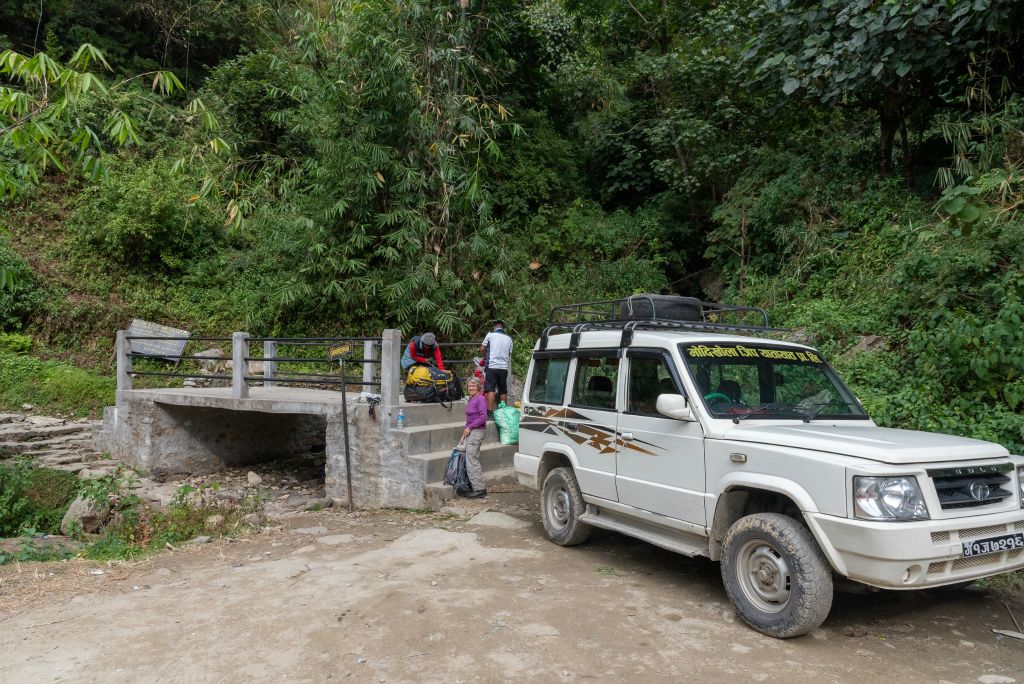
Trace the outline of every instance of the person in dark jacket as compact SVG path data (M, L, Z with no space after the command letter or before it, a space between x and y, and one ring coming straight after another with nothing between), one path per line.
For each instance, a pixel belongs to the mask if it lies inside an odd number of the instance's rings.
M434 334L429 331L419 336L413 337L406 349L402 358L402 367L404 371L417 364L432 365L441 370L445 370L440 350Z

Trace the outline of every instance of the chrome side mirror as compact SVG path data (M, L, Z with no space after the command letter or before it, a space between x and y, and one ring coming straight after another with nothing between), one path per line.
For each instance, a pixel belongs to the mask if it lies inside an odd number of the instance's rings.
M675 394L660 394L657 399L656 404L656 408L659 413L667 417L682 421L694 421L695 418L691 409L688 405L687 399L683 395Z

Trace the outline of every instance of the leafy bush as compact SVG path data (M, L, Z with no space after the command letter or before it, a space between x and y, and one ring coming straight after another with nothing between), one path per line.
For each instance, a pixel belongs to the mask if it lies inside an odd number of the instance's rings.
M186 484L178 489L166 510L157 510L145 505L133 494L134 482L121 478L112 497L117 502L115 520L87 550L87 557L100 560L118 558L136 558L172 545L191 540L203 534L219 535L236 530L243 510L214 504L205 494L217 487L208 484L198 488ZM211 530L205 522L212 515L221 515L222 522Z
M190 259L213 249L221 235L216 211L202 199L191 204L187 201L200 185L196 178L172 173L171 164L166 158L158 157L150 160L123 159L115 167L106 183L89 186L83 192L68 225L96 249L122 263L135 267L159 268L166 271L181 271Z
M46 299L45 292L40 288L32 271L27 262L16 252L7 236L0 236L0 269L6 272L11 281L7 287L0 288L0 330L22 330L34 314L41 309Z
M0 537L10 537L28 533L59 534L60 523L68 507L80 490L80 481L74 473L38 467L29 459L19 459L14 462L0 465Z
M576 301L599 300L637 292L658 292L666 287L664 254L668 229L657 209L649 207L634 212L623 210L607 213L594 203L578 202L564 211L543 208L534 215L529 232L514 244L508 245L513 263L514 278L506 289L492 294L494 313L514 322L516 333L534 332L542 326L552 305Z
M17 334L0 334L0 354L24 354L30 352L32 345L32 339L30 336Z

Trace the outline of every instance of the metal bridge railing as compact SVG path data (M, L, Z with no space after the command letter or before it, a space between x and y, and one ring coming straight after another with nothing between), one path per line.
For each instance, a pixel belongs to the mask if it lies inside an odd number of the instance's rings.
M133 389L133 379L139 377L221 380L230 381L233 398L247 398L251 385L260 384L266 387L301 385L343 390L350 386L378 389L382 387L383 366L382 337L254 338L243 332L234 332L231 337L139 336L120 330L117 334L117 388L119 392ZM231 344L231 374L179 369L181 362L213 362L229 360L224 356L184 353L185 346L192 342ZM144 340L181 341L181 353L150 353L134 350L131 343ZM143 368L135 368L136 360L174 362L173 371L153 370L150 364ZM262 356L253 356L250 351L252 343L262 343ZM358 377L350 377L349 369L360 369ZM256 372L251 364L262 364L262 373ZM338 367L338 371L330 372L333 365ZM354 354L361 348L362 356Z

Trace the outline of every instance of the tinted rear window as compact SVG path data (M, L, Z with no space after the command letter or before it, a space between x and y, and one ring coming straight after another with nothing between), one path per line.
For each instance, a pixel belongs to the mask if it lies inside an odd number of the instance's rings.
M570 358L545 358L535 360L529 393L529 401L533 403L562 404Z

